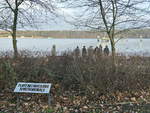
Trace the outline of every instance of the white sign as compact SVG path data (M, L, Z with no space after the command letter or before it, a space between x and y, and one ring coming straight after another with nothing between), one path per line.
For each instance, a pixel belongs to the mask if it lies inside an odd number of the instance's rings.
M51 84L49 83L30 83L18 82L16 87L14 91L15 92L19 92L22 93L20 92L25 93L49 93L50 92Z

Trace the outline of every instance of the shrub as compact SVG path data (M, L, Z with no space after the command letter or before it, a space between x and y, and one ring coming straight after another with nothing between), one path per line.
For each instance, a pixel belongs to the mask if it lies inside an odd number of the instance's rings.
M69 88L70 89L76 90L81 89L92 92L93 91L97 91L101 93L107 93L117 91L123 91L136 90L140 89L149 88L150 84L150 61L148 57L146 57L132 56L127 58L124 56L117 56L117 62L116 71L114 72L111 65L111 57L109 56L102 56L98 58L91 57L81 58L74 58L71 53L66 53L62 56L41 56L35 57L31 55L27 56L28 55L21 55L18 59L14 59L10 57L4 57L4 56L0 58L0 88L12 87L12 83L13 84L19 81L34 82L50 82L54 84L57 83L61 85L61 89L65 90ZM5 85L2 87L1 83Z

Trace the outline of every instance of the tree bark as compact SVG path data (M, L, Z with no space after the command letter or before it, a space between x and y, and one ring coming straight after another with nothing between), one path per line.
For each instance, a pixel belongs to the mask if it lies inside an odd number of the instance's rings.
M112 54L111 52L112 58L112 67L114 70L115 72L116 68L116 53L115 44L114 37L111 37L110 44L111 42L111 48Z
M12 38L13 44L14 54L14 58L18 57L18 52L17 45L16 34L17 24L18 14L18 10L17 7L14 11L14 17L12 29Z

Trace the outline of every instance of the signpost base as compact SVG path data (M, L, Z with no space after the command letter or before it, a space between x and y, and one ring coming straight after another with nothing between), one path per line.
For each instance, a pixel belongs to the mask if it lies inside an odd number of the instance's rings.
M48 104L49 108L51 104L51 97L49 92L48 94Z
M20 103L19 98L19 94L17 94L17 108L16 108L18 112Z

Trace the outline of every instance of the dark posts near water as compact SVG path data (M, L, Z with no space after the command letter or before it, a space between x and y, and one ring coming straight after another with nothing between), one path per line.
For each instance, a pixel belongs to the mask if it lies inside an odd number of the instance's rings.
M48 103L49 107L51 103L51 99L50 92L51 84L49 83L32 83L18 82L14 90L15 93L17 93L17 110L18 110L20 102L19 101L19 93L35 93L48 94Z

